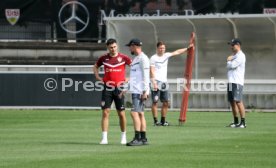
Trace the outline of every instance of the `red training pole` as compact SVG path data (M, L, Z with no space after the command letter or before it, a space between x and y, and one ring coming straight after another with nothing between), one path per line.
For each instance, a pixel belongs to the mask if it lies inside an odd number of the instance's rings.
M183 89L182 98L182 102L180 112L179 123L180 125L184 123L186 120L186 116L188 105L188 101L190 90L192 76L192 72L194 60L195 46L195 33L193 32L191 33L190 42L188 43L193 44L193 47L189 48L187 52L186 66L184 69L184 84L185 84Z

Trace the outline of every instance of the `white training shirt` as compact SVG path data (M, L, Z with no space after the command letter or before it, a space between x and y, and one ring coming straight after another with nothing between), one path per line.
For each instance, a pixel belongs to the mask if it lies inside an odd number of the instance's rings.
M229 61L227 61L227 66L228 72L227 74L228 78L228 82L231 83L239 84L243 86L244 84L245 66L246 58L244 53L241 50L235 54L233 60Z
M166 52L168 53L165 53L161 56L156 55L158 54L153 55L150 59L150 66L155 67L155 80L162 82L167 82L167 70L168 60L172 55L173 54Z
M149 70L150 66L149 59L142 51L142 53L134 58L131 64L130 70L130 74L129 87L131 93L138 94L143 94L143 91L145 91L148 95L149 91L149 82L150 84Z

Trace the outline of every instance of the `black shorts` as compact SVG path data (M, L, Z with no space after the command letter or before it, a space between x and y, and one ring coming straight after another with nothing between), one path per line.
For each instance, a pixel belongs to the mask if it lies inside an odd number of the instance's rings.
M159 100L159 98L161 102L168 102L169 100L168 85L169 84L165 83L158 82L158 87L157 91L154 91L152 88L151 93L152 101L153 103L157 103Z
M231 102L238 102L242 101L243 91L243 86L239 84L232 83L228 83L227 91L228 97L228 101Z
M113 101L114 100L116 108L116 109L120 111L125 110L124 101L124 97L123 95L120 99L119 95L122 91L116 87L109 87L105 85L104 86L104 90L102 91L101 108L104 109L110 108Z

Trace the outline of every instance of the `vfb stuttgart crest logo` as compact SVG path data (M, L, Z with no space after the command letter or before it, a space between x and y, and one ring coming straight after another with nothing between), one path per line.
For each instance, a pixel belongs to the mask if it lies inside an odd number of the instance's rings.
M120 62L122 61L122 57L118 57L117 59L119 63Z
M20 9L5 9L5 13L7 21L12 25L15 25L19 19L20 15Z

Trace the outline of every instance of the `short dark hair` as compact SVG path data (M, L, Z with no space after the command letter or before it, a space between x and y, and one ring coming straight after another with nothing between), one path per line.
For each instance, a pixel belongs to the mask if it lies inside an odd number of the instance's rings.
M115 39L111 38L107 40L106 45L108 46L114 43L118 43L117 42Z
M157 46L157 48L162 45L166 45L165 44L163 41L159 41L156 46Z

